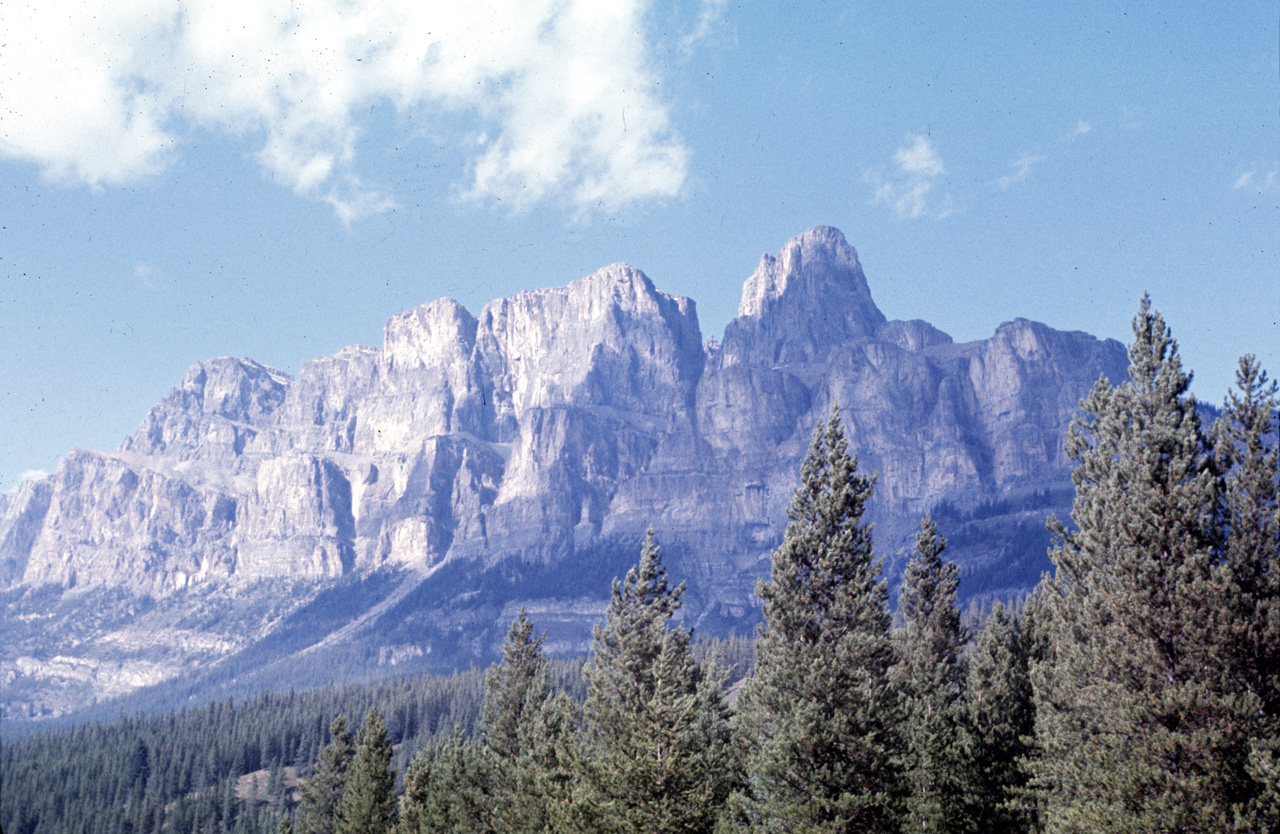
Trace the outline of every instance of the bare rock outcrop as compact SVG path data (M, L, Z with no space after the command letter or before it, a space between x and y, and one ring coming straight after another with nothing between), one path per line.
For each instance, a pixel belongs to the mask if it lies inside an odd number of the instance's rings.
M985 340L962 344L923 321L888 321L874 303L856 253L838 230L818 226L764 257L744 286L738 317L704 345L693 301L664 294L640 271L617 263L564 287L529 291L488 304L477 317L447 298L392 316L380 347L352 347L303 364L296 379L250 360L222 358L196 363L114 453L73 451L53 476L0 498L0 586L116 587L158 598L200 583L285 578L328 580L390 566L426 576L447 563L463 561L518 577L522 570L590 560L609 542L637 540L652 525L690 585L688 616L709 622L741 616L753 606L752 588L785 527L785 512L813 426L838 402L863 469L880 473L873 513L885 552L901 550L920 513L944 501L958 507L1063 493L1070 479L1060 440L1076 404L1101 374L1118 380L1127 362L1121 345L1016 318Z

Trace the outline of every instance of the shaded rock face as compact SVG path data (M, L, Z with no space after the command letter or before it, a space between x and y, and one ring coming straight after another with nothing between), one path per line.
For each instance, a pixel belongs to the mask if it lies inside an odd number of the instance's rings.
M296 379L246 359L198 362L115 453L73 452L52 477L0 498L0 584L117 587L158 597L194 583L239 577L337 577L390 565L424 573L455 559L507 570L585 558L604 541L640 537L651 524L690 584L690 618L750 609L754 582L785 529L785 513L813 427L838 402L863 469L880 473L873 514L891 550L922 512L942 499L961 505L1020 496L1070 484L1060 441L1074 407L1100 375L1121 379L1127 362L1121 345L1019 319L1001 326L990 339L961 345L923 321L887 321L874 303L856 254L838 230L819 226L762 259L721 342L703 342L693 301L659 292L645 275L625 265L611 265L566 287L526 292L490 303L478 316L444 298L391 317L381 348L355 347L303 364Z

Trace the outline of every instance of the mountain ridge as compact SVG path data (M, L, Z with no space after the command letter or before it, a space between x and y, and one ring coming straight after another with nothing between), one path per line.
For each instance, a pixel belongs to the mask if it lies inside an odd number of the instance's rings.
M509 576L490 604L495 619L520 600L549 611L568 601L603 596L607 587L526 592L519 577L571 575L592 560L611 566L652 525L691 589L685 616L705 630L729 630L755 616L754 586L785 526L785 512L812 426L838 402L863 469L880 473L872 514L891 578L896 575L918 514L943 501L960 508L1001 500L1020 509L975 527L974 543L1004 526L1023 528L1027 513L1062 509L1068 475L1060 437L1078 401L1101 375L1122 374L1127 362L1120 344L1015 318L986 339L960 344L924 321L889 321L876 306L855 251L833 227L813 227L760 261L721 340L703 339L694 301L662 292L641 270L612 264L563 287L526 291L490 302L476 316L452 299L437 299L389 317L381 347L355 346L303 363L296 378L246 358L197 361L114 453L73 451L50 477L0 497L0 587L17 616L41 616L22 602L42 587L66 600L110 592L153 601L158 612L183 595L209 596L206 636L234 647L198 657L172 651L157 680L231 656L268 637L282 612L241 587L303 582L295 608L341 578L388 570L418 577L440 620L470 622L475 635L450 636L484 657L504 624L467 617L468 587L434 587L445 564L471 584ZM976 595L1015 595L1033 582L1044 562L1042 541L1001 558L997 565L961 532L953 549ZM17 687L21 709L40 711L62 684L32 641L0 654L0 676ZM108 629L62 641L63 657L102 657L115 632ZM217 622L219 593L254 626L229 635ZM565 618L561 646L585 645L589 614ZM1010 564L1031 577L1009 580ZM90 683L77 703L104 688Z

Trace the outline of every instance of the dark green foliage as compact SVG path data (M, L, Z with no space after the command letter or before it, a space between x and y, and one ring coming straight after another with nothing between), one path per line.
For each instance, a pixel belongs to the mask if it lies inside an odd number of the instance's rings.
M137 739L130 753L127 768L127 781L134 787L140 790L145 787L150 771L149 751L143 739Z
M391 768L392 746L387 736L387 729L376 706L372 706L366 716L357 735L355 753L350 763L337 813L338 824L335 830L340 834L389 834L394 820L397 800L394 793L395 773Z
M578 778L587 770L579 730L581 718L577 703L564 693L544 703L536 719L527 725L528 732L519 763L522 776L521 786L525 793L525 808L543 815L542 824L546 830L559 832L590 831L590 815L582 799L585 787ZM494 830L513 832L542 830L535 825L521 829L518 818L499 815Z
M966 815L974 830L988 834L1013 834L1029 830L1029 815L1021 806L1021 791L1027 779L1020 761L1030 753L1029 740L1034 728L1034 716L1027 653L1019 624L1001 603L996 603L968 655L963 703L965 728L971 765Z
M764 602L764 622L757 641L757 662L739 697L735 736L743 740L747 790L735 804L742 822L752 830L804 832L896 832L900 822L899 709L888 675L894 660L886 588L872 550L871 529L861 520L873 490L874 478L858 475L856 461L848 452L838 410L833 408L829 421L816 429L788 515L790 521L783 544L773 554L770 583L757 587Z
M0 824L8 834L331 832L558 832L1030 832L1280 831L1280 510L1277 505L1277 390L1251 356L1241 361L1237 385L1209 444L1167 328L1145 300L1135 323L1129 384L1098 383L1066 438L1076 490L1071 530L1051 520L1056 570L1016 614L1000 604L963 622L956 611L957 575L933 521L924 519L901 588L900 628L891 634L886 589L863 516L875 485L849 454L837 409L815 433L791 507L786 539L774 553L759 637L698 644L674 621L684 587L671 587L652 536L614 593L588 663L549 659L523 610L508 632L501 663L489 670L273 695L14 738L0 747ZM728 719L722 668L745 680L733 719ZM981 506L973 514L1026 515L1009 499ZM409 761L397 823L394 774ZM346 726L367 712L356 743ZM965 655L966 623L981 633Z
M929 517L922 519L913 556L905 570L898 611L906 622L897 635L900 657L893 679L902 691L904 722L902 729L905 743L906 830L927 834L970 830L963 806L969 779L966 740L961 718L962 652L967 637L955 605L959 568L941 558L947 543Z
M455 733L451 738L421 752L415 759L406 775L403 800L397 830L401 834L478 834L494 830L489 821L498 808L491 790L492 760L483 748Z
M0 825L6 833L113 832L127 820L134 834L163 831L176 834L205 830L218 834L237 831L274 832L295 801L296 777L310 773L327 739L326 728L338 714L351 723L376 703L397 746L394 759L398 769L437 736L447 737L456 726L472 731L479 721L483 698L483 672L471 671L445 676L430 675L373 684L327 687L303 693L264 693L242 702L220 702L176 712L126 719L15 738L6 732L0 750ZM227 782L256 771L263 788L256 799L243 794L228 819L224 817ZM551 680L581 692L581 660L552 660L548 663ZM140 741L146 747L149 775L139 793L131 776Z
M1226 530L1222 571L1225 588L1225 604L1218 610L1225 616L1221 657L1228 663L1243 706L1256 704L1256 709L1241 712L1250 747L1246 770L1251 781L1249 804L1241 813L1240 823L1242 830L1264 830L1270 825L1280 825L1280 505L1277 501L1277 483L1280 478L1280 445L1277 441L1277 388L1251 354L1241 358L1236 376L1237 390L1228 396L1223 414L1215 426L1219 461L1226 474L1222 517Z
M520 737L522 724L539 710L551 693L542 652L543 637L535 637L526 611L522 608L508 631L504 644L502 661L491 669L486 678L486 694L482 730L486 746L499 758L510 760L518 756L521 748Z
M1048 832L1219 832L1235 817L1239 783L1231 763L1235 704L1217 650L1213 609L1223 601L1214 566L1219 541L1216 517L1220 483L1174 343L1163 321L1144 296L1130 347L1130 381L1117 389L1101 380L1082 404L1084 415L1074 420L1065 442L1077 491L1072 513L1076 531L1057 525L1056 577L1043 583L1036 611L1045 634L1046 655L1033 664L1039 754L1033 762L1034 781L1041 793L1044 826Z
M321 750L312 776L302 784L299 791L301 798L297 822L298 834L335 834L338 830L338 810L344 794L348 771L356 749L345 718L339 715L329 726L330 742Z
M537 638L523 608L507 633L501 662L491 669L487 677L485 716L482 725L490 770L489 776L492 810L489 820L495 832L543 831L548 825L550 805L565 799L572 766L565 758L565 742L576 743L575 731L576 717L571 715L566 722L558 720L547 675L547 664L542 653L543 636Z
M727 708L723 704L720 675L708 674L695 663L689 633L681 626L670 628L670 621L679 608L684 586L670 588L659 551L649 531L639 561L622 582L614 582L611 602L604 621L595 628L593 650L585 671L589 685L584 711L586 813L592 830L620 832L710 832L727 792L726 761L728 746Z

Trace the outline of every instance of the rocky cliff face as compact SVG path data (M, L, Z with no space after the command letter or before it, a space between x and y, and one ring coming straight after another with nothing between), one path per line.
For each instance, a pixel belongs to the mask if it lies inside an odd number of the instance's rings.
M1126 365L1122 346L1019 319L1004 325L988 340L959 345L924 321L888 321L875 305L856 254L838 230L819 226L762 259L721 342L703 342L693 301L659 292L645 275L625 265L611 265L566 287L526 292L490 303L477 317L447 298L392 316L381 348L353 347L303 365L296 379L248 360L218 359L197 363L115 453L73 451L52 477L0 498L0 580L11 600L36 588L115 589L157 600L192 587L274 579L327 581L393 567L422 582L444 564L465 563L506 575L589 560L612 543L636 541L651 524L667 548L673 571L690 579L688 616L709 624L731 622L751 611L753 585L785 526L785 513L812 427L839 402L863 468L880 472L874 509L883 549L893 557L922 512L944 500L954 509L999 501L1013 507L1053 501L1070 482L1060 440L1074 406L1101 373L1118 379ZM608 588L565 589L564 596L604 595Z

